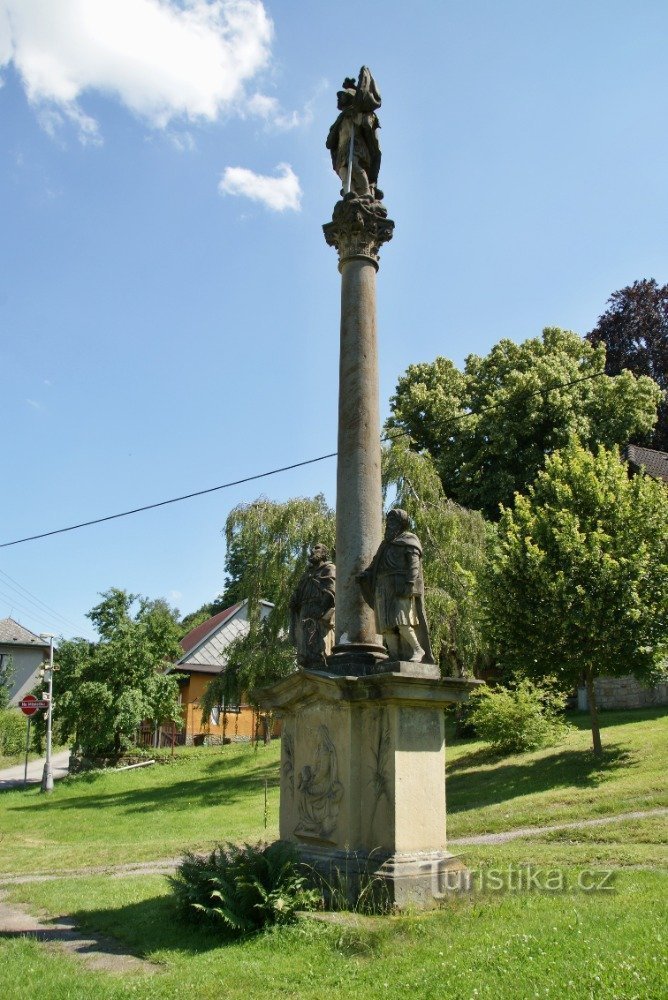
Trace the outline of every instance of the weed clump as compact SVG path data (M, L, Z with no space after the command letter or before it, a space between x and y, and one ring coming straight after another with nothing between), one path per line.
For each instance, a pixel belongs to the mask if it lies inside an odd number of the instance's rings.
M179 910L187 921L208 923L219 929L224 936L234 937L257 932L268 926L295 922L298 910L312 910L321 906L321 894L309 886L294 848L282 841L266 845L236 845L229 843L219 845L207 856L186 852L175 875L169 879Z

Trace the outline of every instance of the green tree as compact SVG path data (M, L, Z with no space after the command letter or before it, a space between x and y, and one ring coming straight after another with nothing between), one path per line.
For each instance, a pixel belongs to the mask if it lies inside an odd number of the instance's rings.
M86 615L94 624L100 637L99 643L91 643L79 638L61 642L58 648L55 698L63 736L74 741L85 753L97 755L117 753L130 744L140 721L149 718L156 724L169 720L180 721L177 678L163 672L180 654L178 613L162 599L151 600L113 587L101 595L103 600Z
M618 375L626 369L637 375L649 375L666 392L668 388L668 284L660 287L654 279L634 281L634 283L613 293L608 301L608 308L599 319L596 326L587 336L587 340L594 345L602 343L606 346L606 374ZM659 409L659 416L650 444L654 448L668 451L668 399L664 398ZM647 442L639 439L640 445Z
M466 510L446 498L438 473L429 455L410 450L407 438L399 438L383 451L383 481L385 502L406 509L423 544L423 565L425 581L425 598L432 645L436 659L445 674L462 676L474 672L486 659L487 649L481 627L479 584L487 557L488 538L494 529L478 512Z
M510 505L515 491L524 492L543 466L546 457L565 445L573 434L587 447L624 445L632 438L651 433L662 392L649 377L635 377L629 370L614 378L605 375L605 347L594 347L574 333L550 327L539 337L519 344L504 339L483 358L471 354L466 360L463 373L445 358L410 366L400 379L391 401L392 413L387 426L409 435L415 448L428 451L434 459L447 496L469 508L479 510L495 521L499 515L499 504Z
M332 550L335 532L334 515L321 494L313 498L294 498L280 504L263 498L234 508L228 516L225 529L227 547L226 570L226 600L232 602L248 599L249 632L232 643L226 652L227 666L224 674L213 679L201 700L204 715L217 706L246 694L252 702L255 689L271 683L295 669L295 654L287 635L290 596L305 566L308 551L313 542L320 541ZM262 599L274 605L268 615L262 612Z
M4 709L8 706L9 702L10 693L14 678L14 672L13 657L9 654L0 654L0 710Z
M537 678L553 675L565 691L574 687L584 678L588 692L594 751L601 751L594 681L597 676L633 674L641 681L651 683L668 651L668 493L663 484L641 474L630 479L616 449L611 452L601 447L595 456L573 441L564 450L551 456L526 497L516 494L514 506L503 510L485 589L487 628L502 665L514 672Z

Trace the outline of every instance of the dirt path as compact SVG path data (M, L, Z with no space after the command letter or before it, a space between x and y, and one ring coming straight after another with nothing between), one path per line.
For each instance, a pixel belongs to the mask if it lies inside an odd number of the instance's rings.
M586 820L568 822L540 827L527 827L501 832L448 839L448 847L462 847L470 845L488 845L505 843L516 839L537 837L552 832L571 829L576 830L632 820L664 816L668 816L668 808L657 808L649 810L632 812ZM20 884L51 881L68 878L83 877L102 874L117 878L162 874L170 874L177 868L180 858L169 858L152 861L129 863L117 865L92 866L73 869L62 869L56 873L0 874L0 885Z
M472 836L448 840L448 844L454 846L496 844L505 843L517 839L535 837L552 832L571 829L581 829L605 825L610 823L668 815L668 808L657 808L652 810L638 811L586 820L569 822L540 827L528 827L497 833Z
M89 969L120 974L152 974L160 970L160 966L127 953L119 943L99 935L91 936L79 932L74 924L65 917L44 921L30 914L20 905L7 903L5 899L6 893L1 893L0 898L0 938L28 937L81 959Z

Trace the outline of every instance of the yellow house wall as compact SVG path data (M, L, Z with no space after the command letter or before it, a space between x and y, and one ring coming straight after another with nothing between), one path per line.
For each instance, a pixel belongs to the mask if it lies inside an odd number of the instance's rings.
M189 680L182 684L181 693L186 738L202 734L232 738L253 738L255 734L255 713L251 707L242 704L240 713L228 713L224 727L222 714L218 725L211 724L209 717L203 718L199 705L202 694L212 679L211 673L189 673Z

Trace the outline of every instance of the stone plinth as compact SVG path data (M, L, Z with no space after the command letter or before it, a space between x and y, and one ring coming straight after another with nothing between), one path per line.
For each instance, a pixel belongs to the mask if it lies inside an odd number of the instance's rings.
M481 682L458 679L439 679L424 675L426 665L391 662L391 672L348 676L317 672L297 672L263 692L263 706L276 710L282 719L280 838L297 844L302 857L331 880L344 881L354 897L363 878L371 876L372 891L394 906L431 905L450 889L461 886L463 865L447 851L446 831L444 705L467 700L470 690Z

